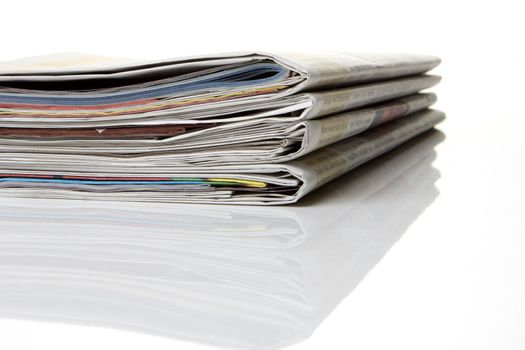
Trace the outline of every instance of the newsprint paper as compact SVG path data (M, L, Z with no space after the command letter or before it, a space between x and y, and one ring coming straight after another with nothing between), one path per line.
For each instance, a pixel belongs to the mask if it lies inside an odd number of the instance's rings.
M431 128L445 118L443 113L428 108L436 101L435 93L421 92L439 83L439 76L424 74L439 64L438 58L416 55L293 54L239 53L154 61L123 60L79 54L62 54L0 63L0 195L57 198L248 204L291 204L321 185Z

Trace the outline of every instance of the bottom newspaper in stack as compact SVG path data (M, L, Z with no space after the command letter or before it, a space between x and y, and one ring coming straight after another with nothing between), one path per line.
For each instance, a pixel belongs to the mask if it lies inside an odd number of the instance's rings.
M427 109L395 120L288 162L268 164L249 164L214 166L172 166L168 163L153 166L145 159L137 157L127 162L99 162L100 158L94 157L93 161L73 162L60 162L60 154L39 153L39 161L26 161L23 153L16 154L17 163L3 163L0 178L0 195L42 198L61 198L107 200L242 204L265 205L293 203L318 187L422 133L429 130L445 118L443 112Z

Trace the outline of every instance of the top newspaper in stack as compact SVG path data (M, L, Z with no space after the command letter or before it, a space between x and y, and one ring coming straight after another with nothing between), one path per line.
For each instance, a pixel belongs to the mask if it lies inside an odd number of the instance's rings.
M53 57L8 64L4 63L0 72L0 101L2 124L11 127L27 122L33 125L60 127L108 126L137 124L141 125L227 122L293 113L294 119L309 119L331 114L371 103L406 95L437 83L437 77L424 77L371 85L359 90L333 90L354 85L387 80L421 74L435 67L440 61L435 57L408 55L375 56L367 55L344 55L302 56L289 54L284 56L253 54L227 56L214 56L102 67L80 68L70 67L75 63L89 64L99 62L100 58L87 56ZM324 91L324 93L300 94L313 91ZM71 68L50 69L55 66Z
M419 75L438 65L439 59L425 56L403 55L378 56L337 54L317 56L305 55L240 54L212 56L155 62L105 65L103 59L86 56L53 57L6 64L0 78L0 141L4 154L0 164L5 174L21 176L57 175L116 176L140 179L147 175L177 177L222 178L278 184L282 185L282 166L275 182L257 173L262 167L254 167L256 163L271 163L288 161L382 123L426 108L436 100L433 94L418 95L378 104L383 101L410 95L434 85L439 81L439 77ZM331 178L318 173L313 181L310 170L296 171L291 174L294 189L285 194L265 189L261 195L235 196L235 190L210 191L222 200L237 202L278 202L291 202L322 183L321 178ZM437 112L421 112L427 129L443 118ZM371 104L376 105L356 112L342 112ZM198 192L209 201L210 190ZM93 66L87 69L76 66L79 62ZM189 199L189 191L184 190L181 196ZM172 196L174 200L181 201L178 196Z

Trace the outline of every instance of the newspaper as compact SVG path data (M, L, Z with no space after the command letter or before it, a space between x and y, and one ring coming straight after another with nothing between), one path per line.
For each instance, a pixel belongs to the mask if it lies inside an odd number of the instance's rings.
M136 160L128 163L120 163L113 166L106 164L101 165L98 161L88 164L72 160L65 163L57 163L52 166L53 179L38 177L49 175L49 170L41 171L47 166L44 161L37 165L32 161L20 171L11 166L8 181L0 182L6 186L0 190L0 195L11 196L26 196L50 198L63 198L148 201L270 205L294 203L308 193L341 175L430 129L444 119L444 113L434 110L425 110L403 118L395 120L355 136L318 150L301 158L280 164L250 164L200 167L196 166L174 167L167 163L150 164ZM168 173L171 182L182 180L178 187L171 186L169 192L161 179L165 179ZM106 181L110 180L112 187L97 188L97 178ZM135 179L133 190L129 190L129 184L123 185L121 179ZM217 184L224 185L218 188L212 186ZM244 188L234 187L243 184ZM27 183L27 178L33 179ZM27 189L23 184L29 184Z
M41 153L62 155L61 161L77 159L87 156L100 156L99 164L119 162L108 157L122 156L147 157L150 161L169 160L172 165L184 166L189 164L198 165L258 163L273 163L291 160L394 119L408 115L431 106L436 100L436 96L430 93L413 95L368 107L341 113L318 119L300 119L280 117L255 119L225 124L161 139L131 139L112 137L117 129L105 129L93 130L89 136L81 134L72 139L72 130L65 131L47 128L18 128L0 129L0 135L5 136L0 141L4 153L23 152L26 160L32 159L36 162L43 157ZM37 133L43 136L55 136L50 138L40 137L32 137ZM9 161L9 157L5 155L3 162ZM103 136L112 132L107 138Z
M367 103L366 95L370 96L370 102L399 96L407 84L370 87L355 93L351 100L347 102L348 91L341 90L338 101L333 94L328 99L313 93L309 95L297 94L313 91L342 88L347 86L410 76L426 72L439 64L439 58L414 55L385 55L381 56L365 55L331 54L302 56L290 54L283 56L264 54L238 54L226 56L207 56L184 59L137 63L133 65L110 65L106 67L87 67L91 61L100 62L101 58L81 55L65 56L54 56L37 60L26 60L21 63L3 63L0 72L0 117L2 122L37 122L63 122L66 117L69 124L55 124L66 128L95 118L100 121L117 120L153 119L169 115L163 122L177 123L220 116L219 120L255 111L265 111L264 117L273 114L267 110L295 106L295 110L308 108L309 117L322 116ZM51 69L56 66L71 67L76 61L84 64L80 67ZM36 108L47 104L55 107L42 109ZM39 66L47 67L45 71L38 71Z
M292 203L320 185L404 141L404 135L390 130L391 144L383 144L372 137L365 142L361 157L349 159L353 148L359 148L355 136L369 129L385 130L385 125L404 125L404 132L412 136L431 127L442 118L441 112L425 110L435 102L435 95L419 92L439 83L440 77L423 74L440 63L438 58L415 55L283 54L243 53L146 62L118 60L74 54L29 59L2 64L0 74L0 189L6 195L97 198L154 201L210 202L253 204L279 204ZM317 164L319 153L323 159Z

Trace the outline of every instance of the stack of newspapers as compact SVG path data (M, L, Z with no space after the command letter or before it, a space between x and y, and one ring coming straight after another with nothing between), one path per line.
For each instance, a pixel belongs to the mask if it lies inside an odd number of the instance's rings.
M242 53L145 62L76 54L65 54L4 62L0 66L0 196L174 202L247 204L291 204L318 187L428 130L445 118L443 113L429 108L436 100L435 94L419 92L438 84L440 77L424 74L439 64L439 58L418 55L292 54Z

